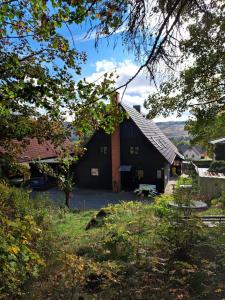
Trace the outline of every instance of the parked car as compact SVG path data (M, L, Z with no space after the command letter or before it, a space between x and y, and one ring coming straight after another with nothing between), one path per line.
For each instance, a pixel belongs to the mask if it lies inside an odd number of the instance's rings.
M10 178L9 180L9 184L12 186L19 187L23 184L24 180L24 178L20 177L13 177L15 178Z
M46 190L54 186L55 186L55 182L50 178L42 176L43 177L39 176L40 177L34 177L30 179L25 183L25 187L26 187L33 190Z

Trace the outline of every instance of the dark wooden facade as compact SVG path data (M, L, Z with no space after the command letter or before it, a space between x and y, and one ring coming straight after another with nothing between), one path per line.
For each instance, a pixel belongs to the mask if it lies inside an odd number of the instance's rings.
M162 155L143 134L133 121L132 119L126 119L120 126L120 152L121 174L121 182L122 190L131 190L138 186L141 183L156 185L159 192L163 192L166 184L169 178L170 169L170 165ZM111 147L111 136L100 130L95 133L87 145L87 150L83 157L79 160L78 164L74 166L75 180L78 187L94 189L112 189L112 170Z
M214 154L215 156L215 160L224 160L225 162L225 143L219 143L215 145Z
M102 130L98 130L93 136L87 145L86 144L87 151L79 161L74 167L74 175L75 181L78 186L82 188L99 189L111 189L112 187L111 157L111 136L107 134ZM98 169L99 171L98 176L94 176L90 173L92 169ZM105 151L104 153L104 149L108 149Z
M157 190L161 192L164 190L165 180L165 175L168 179L168 164L164 157L157 150L142 133L140 130L131 119L130 119L123 122L120 127L121 141L121 165L131 165L131 172L121 172L121 178L122 188L126 189L138 187L139 184L144 183L153 184L157 186ZM134 153L132 152L130 147L134 147ZM135 154L135 147L138 147L136 152Z

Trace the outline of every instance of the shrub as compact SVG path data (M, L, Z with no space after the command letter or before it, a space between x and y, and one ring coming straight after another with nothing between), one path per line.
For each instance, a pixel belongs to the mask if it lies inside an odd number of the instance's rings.
M213 161L210 166L209 169L210 172L216 172L225 174L225 162L224 160L220 160L218 161Z
M6 183L2 182L0 184L0 294L2 294L2 298L13 297L22 293L21 287L29 278L38 276L39 272L44 265L44 261L37 251L37 246L38 242L41 237L42 229L37 223L35 219L36 215L32 216L33 207L31 201L30 201L28 192L20 189L9 187Z
M154 203L153 207L155 215L161 218L168 215L169 214L171 210L169 206L169 203L172 199L173 201L173 196L169 195L165 195L161 194L163 195L157 196L154 199Z
M171 256L172 256L176 259L181 260L186 260L190 255L194 245L197 245L204 237L204 233L205 233L203 225L201 221L197 218L191 217L193 218L184 218L183 213L179 211L171 211L170 215L162 219L161 223L157 226L157 233L165 246L165 250L169 252Z
M117 224L107 224L106 227L107 234L103 240L103 247L105 250L110 252L110 256L114 259L120 259L124 261L127 261L134 253L134 245L133 240L132 233L127 230L125 226Z
M176 182L176 188L179 188L181 184L182 185L191 185L193 184L193 180L192 177L190 177L180 176Z
M212 200L211 203L212 205L220 207L224 209L225 209L225 192L223 192L220 197Z

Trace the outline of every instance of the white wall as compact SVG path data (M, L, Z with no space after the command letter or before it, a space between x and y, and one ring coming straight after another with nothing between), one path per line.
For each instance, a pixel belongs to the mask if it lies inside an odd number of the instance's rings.
M201 158L201 154L197 154L196 152L191 149L189 149L185 151L184 154L183 154L186 159L193 160L200 160Z

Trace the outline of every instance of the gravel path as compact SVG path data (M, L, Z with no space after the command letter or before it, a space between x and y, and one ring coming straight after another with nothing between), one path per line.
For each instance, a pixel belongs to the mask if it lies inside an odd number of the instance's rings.
M71 208L75 208L83 210L90 209L99 209L109 204L116 204L122 201L138 201L151 203L153 201L149 198L144 198L136 195L132 192L126 192L114 193L110 191L98 190L75 189L72 193L71 198ZM60 205L64 204L64 194L56 188L52 188L45 192L41 191L35 191L31 193L34 198L39 195L47 195L54 202Z

